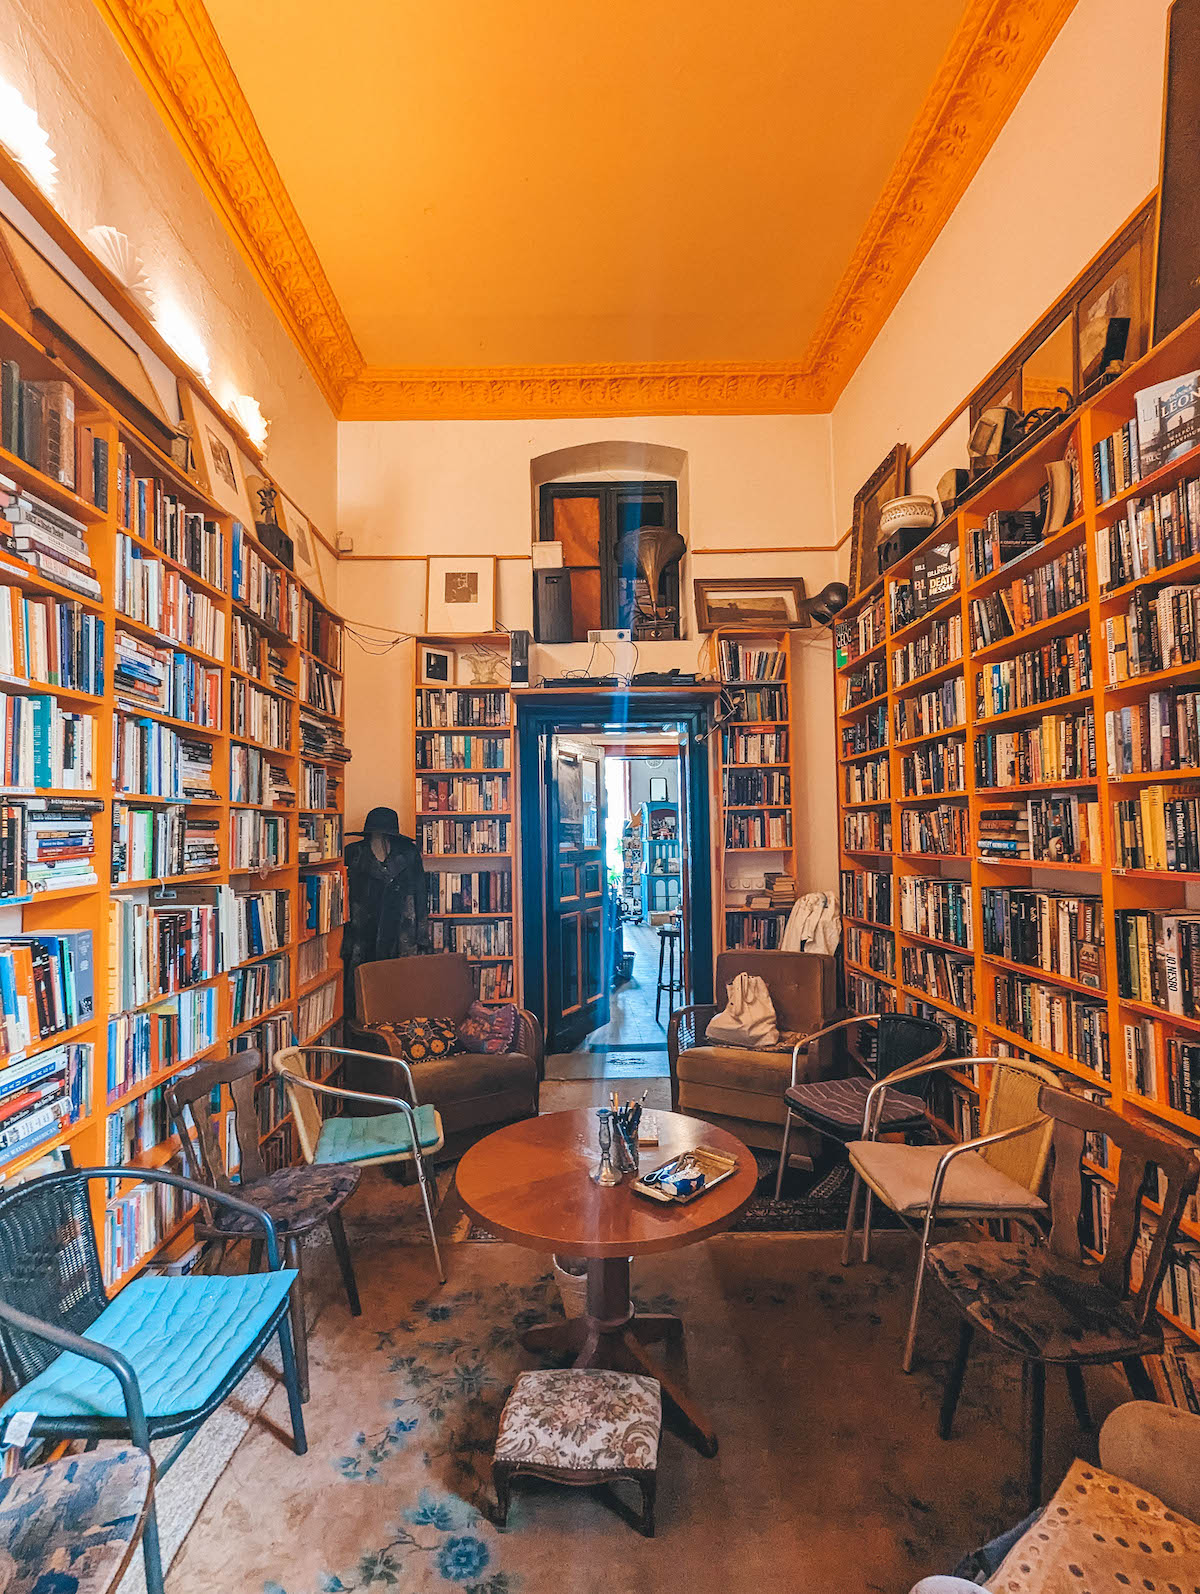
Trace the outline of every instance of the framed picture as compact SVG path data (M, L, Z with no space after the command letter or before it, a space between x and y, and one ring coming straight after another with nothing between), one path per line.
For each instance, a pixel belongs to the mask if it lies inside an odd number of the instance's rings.
M1196 270L1200 251L1200 217L1195 201L1196 130L1200 95L1200 3L1196 0L1173 0L1168 19L1165 93L1160 166L1160 212L1157 224L1154 297L1154 342L1162 341L1200 308L1200 273Z
M228 514L252 530L255 520L236 441L221 420L186 383L180 386L181 406L184 418L191 428L196 468L201 487Z
M496 556L435 556L428 558L425 626L428 633L451 635L493 632L495 625Z
M693 581L697 627L702 632L710 632L720 627L741 627L768 630L809 626L811 622L803 607L806 593L804 579L698 578Z
M875 581L878 575L879 521L881 507L892 499L904 495L907 488L908 449L906 444L898 444L877 468L854 498L851 549L850 594L851 600Z
M419 648L419 680L421 685L442 686L454 685L456 677L456 656L452 651L421 644Z

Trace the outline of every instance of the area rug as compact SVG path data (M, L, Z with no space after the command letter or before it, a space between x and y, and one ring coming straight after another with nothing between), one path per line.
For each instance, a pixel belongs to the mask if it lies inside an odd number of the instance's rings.
M754 1150L760 1176L754 1196L734 1227L734 1233L814 1233L845 1230L853 1175L848 1163L837 1163L832 1168L816 1172L805 1172L791 1167L785 1176L780 1199L776 1200L774 1194L779 1157L773 1152ZM900 1221L877 1201L873 1206L872 1231L901 1228Z
M969 1370L953 1442L934 1436L940 1379L955 1327L931 1305L917 1372L906 1378L898 1368L910 1286L909 1251L883 1235L875 1264L840 1270L836 1238L722 1236L686 1250L643 1259L635 1267L635 1293L650 1308L678 1310L686 1324L686 1363L675 1366L716 1423L721 1451L710 1461L669 1430L660 1455L657 1538L643 1540L601 1494L542 1485L517 1487L506 1532L494 1527L489 1464L500 1408L518 1372L537 1363L519 1344L521 1330L560 1311L552 1279L540 1258L510 1245L457 1245L449 1248L447 1285L437 1288L417 1247L373 1244L356 1248L364 1316L353 1320L337 1295L331 1251L312 1254L311 1290L327 1300L310 1338L309 1454L296 1458L285 1443L287 1405L279 1388L211 1494L172 1569L167 1585L181 1594L454 1594L620 1594L682 1588L693 1594L728 1594L729 1588L796 1591L803 1594L904 1594L919 1576L954 1566L963 1552L1022 1518L1019 1376L1011 1360L981 1351ZM1047 1477L1062 1477L1078 1444L1063 1392L1051 1380Z

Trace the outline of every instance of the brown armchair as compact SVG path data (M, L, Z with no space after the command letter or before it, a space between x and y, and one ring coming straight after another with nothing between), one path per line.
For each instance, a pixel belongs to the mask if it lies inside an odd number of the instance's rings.
M673 1014L667 1037L673 1109L730 1130L749 1145L778 1151L786 1113L784 1092L791 1082L793 1044L798 1037L823 1028L836 1017L836 959L826 954L774 951L729 951L718 954L714 981L720 1004L702 1004L679 1009ZM724 1004L728 984L741 972L762 977L771 995L780 1032L779 1050L761 1051L716 1045L705 1040L706 1026ZM834 1040L826 1035L799 1058L798 1082L830 1077L834 1070ZM792 1150L803 1151L807 1146L797 1142Z
M462 1020L475 997L468 959L460 953L440 953L364 963L356 971L358 1020L351 1028L355 1046L380 1054L377 1067L364 1059L347 1065L347 1084L355 1090L393 1096L402 1092L402 1083L389 1058L400 1051L385 1027L420 1017ZM441 1118L446 1140L441 1156L456 1156L488 1130L537 1114L543 1067L542 1027L534 1015L520 1009L514 1051L499 1055L459 1054L418 1064L421 1099L435 1107Z

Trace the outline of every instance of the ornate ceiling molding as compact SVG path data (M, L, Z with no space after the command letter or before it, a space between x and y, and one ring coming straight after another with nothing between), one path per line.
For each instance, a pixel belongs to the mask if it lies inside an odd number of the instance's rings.
M314 373L336 413L349 382L363 370L363 357L262 136L201 0L96 0L230 233L258 277L281 320Z
M796 364L668 363L622 366L433 369L367 367L200 0L96 0L331 403L341 419L523 418L682 414L822 413L832 408L968 185L1077 0L971 0L894 169L802 360Z

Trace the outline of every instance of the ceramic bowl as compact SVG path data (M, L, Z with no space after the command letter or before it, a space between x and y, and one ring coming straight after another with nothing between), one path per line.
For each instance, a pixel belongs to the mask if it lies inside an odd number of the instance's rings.
M937 510L933 499L927 496L911 495L890 500L881 507L879 523L880 532L889 534L902 529L934 527L937 519Z

